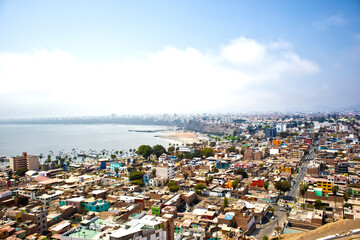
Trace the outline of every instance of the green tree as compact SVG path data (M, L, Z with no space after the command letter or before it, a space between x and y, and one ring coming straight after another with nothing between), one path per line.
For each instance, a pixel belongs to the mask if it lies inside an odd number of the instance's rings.
M132 181L132 184L136 185L143 186L145 185L143 180L141 179L136 180Z
M235 190L239 184L240 182L239 178L235 178L233 182L232 183L233 190Z
M214 155L213 150L214 149L206 147L202 149L201 152L202 156L204 156L206 158Z
M202 190L206 188L206 186L202 184L197 184L193 187L196 189L198 189Z
M234 171L235 176L236 175L242 175L244 179L245 178L248 178L248 174L247 173L244 169L240 168Z
M225 209L228 205L228 200L225 196L223 203L223 209Z
M336 210L336 196L339 189L340 188L336 185L334 185L332 189L332 192L334 196L335 208L334 210Z
M264 235L266 236L263 236L262 240L268 240L269 239L268 236Z
M264 189L267 191L268 191L269 183L268 181L265 181L263 187L264 185Z
M228 148L227 147L226 152L228 153L235 152L233 153L238 153L239 151L233 146Z
M290 190L291 188L291 183L289 181L283 180L281 181L276 182L275 187L275 188L281 192L285 192L284 193Z
M153 151L151 147L148 145L142 145L140 146L139 147L137 153L142 156L145 158L143 159L148 159L151 155Z
M116 156L115 154L111 154L111 156L110 156L112 160L115 160Z
M153 149L153 154L155 154L158 159L163 153L166 153L166 149L161 145L155 145L154 147L153 145L152 151Z
M132 171L130 175L130 181L138 180L142 180L143 178L144 172L136 171Z
M206 178L205 181L206 185L208 185L212 182L213 178L214 177L210 176Z
M308 188L309 188L308 184L303 182L304 183L301 183L299 190L299 191L303 198L304 202L303 203L305 209L305 199L304 197L307 192Z
M25 173L29 170L25 168L20 168L22 169L18 169L15 173L16 175L20 177L25 175Z
M119 168L117 166L114 170L117 175L119 172Z
M320 209L322 206L322 201L320 200L316 200L314 204L314 205L316 209Z
M169 188L170 192L178 192L180 188L180 187L176 185L174 186L170 186Z
M175 151L175 147L174 146L170 146L168 149L168 153L173 153Z
M171 181L170 181L166 184L168 187L175 186L176 186L175 182Z
M185 172L184 171L183 176L185 180L187 179L189 174L187 173L189 172Z

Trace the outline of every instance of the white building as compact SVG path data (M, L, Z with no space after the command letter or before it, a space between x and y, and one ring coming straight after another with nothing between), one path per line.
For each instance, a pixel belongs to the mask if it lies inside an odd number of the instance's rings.
M276 128L277 132L285 132L286 130L286 124L284 123L280 123L276 125Z
M38 198L42 203L47 205L52 201L58 199L64 192L60 190L56 190L56 191L50 194L44 194L38 197Z
M166 165L160 166L156 168L156 176L159 177L167 179L171 179L175 178L174 162L168 162Z

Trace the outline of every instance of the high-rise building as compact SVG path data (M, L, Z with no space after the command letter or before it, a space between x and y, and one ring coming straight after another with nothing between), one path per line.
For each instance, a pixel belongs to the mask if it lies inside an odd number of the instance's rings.
M28 156L26 152L22 152L24 153L20 156L11 158L10 159L9 161L10 167L13 171L16 171L20 169L37 170L39 170L39 160L37 156L29 155Z
M270 137L272 138L276 137L277 133L277 132L276 128L265 128L265 137L270 138Z

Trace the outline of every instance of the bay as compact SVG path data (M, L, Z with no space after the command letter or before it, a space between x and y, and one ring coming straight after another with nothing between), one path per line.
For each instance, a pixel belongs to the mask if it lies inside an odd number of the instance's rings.
M0 125L0 156L5 156L9 157L19 155L23 152L27 152L28 154L37 155L41 153L45 156L51 152L55 155L61 152L66 153L76 150L76 152L94 150L99 152L104 149L110 152L115 151L120 151L129 152L129 149L137 149L140 145L144 144L152 146L158 144L162 144L166 149L170 143L178 143L174 141L157 137L157 130L168 130L170 127L162 126L126 125L100 124L75 124L63 125L59 124L49 125L28 124L30 125Z

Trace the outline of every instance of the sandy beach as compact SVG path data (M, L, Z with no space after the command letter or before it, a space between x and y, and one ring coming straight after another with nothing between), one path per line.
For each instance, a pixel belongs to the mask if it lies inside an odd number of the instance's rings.
M191 144L195 142L199 142L200 139L197 133L193 132L175 131L163 131L157 136L161 138L169 139L186 144Z

